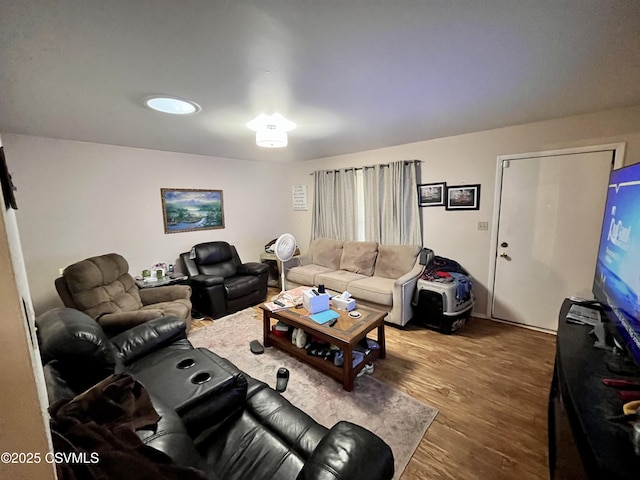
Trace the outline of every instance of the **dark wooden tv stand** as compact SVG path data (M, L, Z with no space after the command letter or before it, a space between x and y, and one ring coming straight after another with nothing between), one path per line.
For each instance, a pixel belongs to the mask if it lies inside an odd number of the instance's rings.
M612 353L593 347L594 337L590 336L591 327L566 323L565 319L572 302L566 298L560 311L555 366L549 401L548 423L549 429L549 462L551 479L640 479L640 456L635 455L631 437L630 425L613 423L608 418L622 414L622 403L615 388L604 386L602 378L621 378L636 381L640 379L611 373L605 364Z

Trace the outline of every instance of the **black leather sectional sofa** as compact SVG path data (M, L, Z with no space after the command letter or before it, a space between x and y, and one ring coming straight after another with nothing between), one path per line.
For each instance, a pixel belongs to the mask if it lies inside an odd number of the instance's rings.
M136 434L146 450L129 449L128 455L137 455L138 450L148 455L150 447L165 454L170 465L183 467L208 479L325 479L380 480L392 478L394 471L393 455L388 445L373 433L357 425L342 421L330 428L320 425L267 385L243 373L227 360L206 349L194 349L187 339L184 321L169 317L160 318L140 325L109 339L94 320L77 310L62 308L46 312L37 319L37 332L52 412L61 404L74 413L75 403L68 404L68 399L86 399L88 394L78 397L81 392L89 391L113 377L132 377L148 392L151 404L161 419L156 423L137 430ZM65 422L55 423L55 415L51 428L56 429ZM128 478L122 473L118 478Z

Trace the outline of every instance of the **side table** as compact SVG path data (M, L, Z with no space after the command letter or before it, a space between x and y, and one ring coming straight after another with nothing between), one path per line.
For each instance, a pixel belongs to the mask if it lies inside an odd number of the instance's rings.
M170 275L166 275L158 279L150 281L145 281L140 278L136 278L135 281L136 285L141 289L152 288L164 286L184 284L188 284L188 276L179 274L174 274ZM192 308L191 315L194 320L200 320L205 316Z
M269 276L268 285L272 287L276 287L280 288L280 273L281 263L278 259L275 254L265 252L260 254L260 259L261 263L266 263L269 267Z
M189 278L185 275L167 275L158 279L147 281L137 278L135 280L137 286L142 289L145 288L150 288L184 283L183 282ZM155 276L150 278L156 278Z

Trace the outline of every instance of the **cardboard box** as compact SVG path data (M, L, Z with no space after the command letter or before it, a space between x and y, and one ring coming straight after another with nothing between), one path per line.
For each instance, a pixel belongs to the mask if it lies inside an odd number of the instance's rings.
M329 303L330 298L328 294L324 293L318 295L314 295L311 290L303 292L303 306L312 314L327 310L330 308Z

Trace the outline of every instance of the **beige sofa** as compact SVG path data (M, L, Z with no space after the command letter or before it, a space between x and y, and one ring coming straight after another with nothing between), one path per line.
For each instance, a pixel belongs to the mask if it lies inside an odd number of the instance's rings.
M307 253L292 258L285 266L286 287L289 289L305 285L310 286L323 284L327 289L337 292L348 291L356 301L356 305L366 305L388 311L387 322L403 326L412 318L411 301L417 280L423 268L419 261L420 246L395 246L383 245L373 242L340 241L322 238L313 240Z

